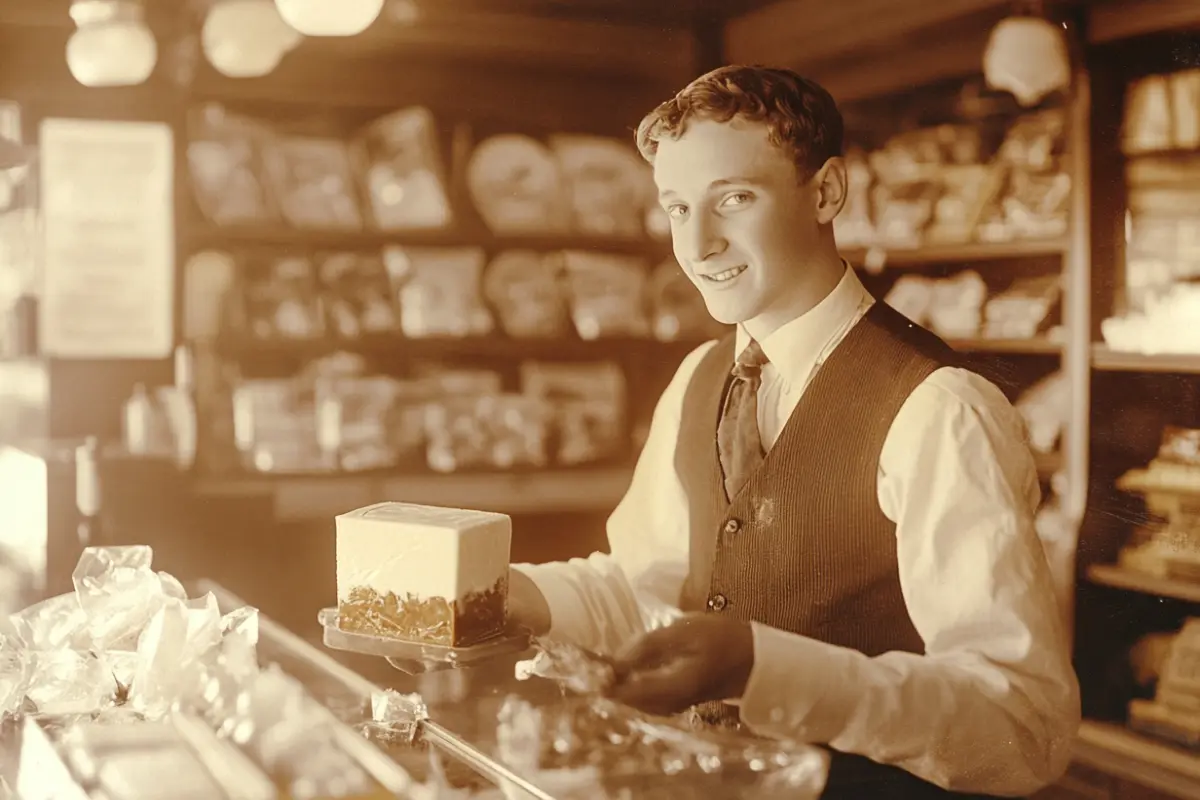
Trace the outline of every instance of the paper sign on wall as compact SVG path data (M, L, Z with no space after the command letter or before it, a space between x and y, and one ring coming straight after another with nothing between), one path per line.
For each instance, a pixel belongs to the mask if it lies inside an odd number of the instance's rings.
M107 359L164 358L172 352L174 341L174 283L175 263L173 135L170 127L163 123L98 121L51 118L40 125L41 176L44 241L43 293L40 308L40 341L43 354L55 357Z

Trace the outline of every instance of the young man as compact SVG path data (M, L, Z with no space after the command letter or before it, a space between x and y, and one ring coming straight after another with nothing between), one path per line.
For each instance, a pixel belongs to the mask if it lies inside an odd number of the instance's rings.
M611 552L558 564L514 567L510 602L515 617L535 630L617 656L624 676L614 695L656 713L690 712L707 723L745 726L752 733L827 745L834 754L826 798L912 798L956 796L950 792L1019 797L1051 783L1065 770L1078 720L1078 689L1033 517L1041 492L1020 417L996 387L964 366L944 343L871 297L838 254L831 226L847 194L840 113L825 90L787 70L727 66L699 78L644 119L637 136L672 222L674 253L717 320L737 325L735 334L689 354L659 403L630 488L607 524Z

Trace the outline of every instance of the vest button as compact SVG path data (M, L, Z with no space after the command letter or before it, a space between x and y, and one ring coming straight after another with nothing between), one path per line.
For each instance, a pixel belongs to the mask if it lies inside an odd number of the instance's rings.
M722 594L717 594L709 598L708 605L710 610L719 612L725 609L728 603L727 598Z
M741 528L742 522L734 517L725 522L724 529L723 528L725 534L730 535L736 534Z

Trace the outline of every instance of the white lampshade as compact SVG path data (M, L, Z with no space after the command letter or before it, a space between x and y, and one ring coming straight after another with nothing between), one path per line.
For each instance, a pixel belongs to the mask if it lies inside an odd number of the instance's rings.
M363 32L379 17L386 0L275 0L278 10L285 21L299 33L312 37L340 37L353 36Z
M208 10L203 28L201 40L204 53L210 64L223 75L234 78L250 78L266 76L276 68L284 56L301 41L302 36L282 19L273 0L220 0Z
M984 56L984 76L990 87L1012 93L1019 103L1025 106L1034 106L1051 92L1069 87L1071 79L1071 65L1062 27L1042 17L1030 16L1004 18L992 31Z
M73 77L83 85L91 87L133 86L145 82L153 72L157 59L157 46L153 34L144 23L141 4L122 0L77 0L70 9L78 28L68 41L66 59Z

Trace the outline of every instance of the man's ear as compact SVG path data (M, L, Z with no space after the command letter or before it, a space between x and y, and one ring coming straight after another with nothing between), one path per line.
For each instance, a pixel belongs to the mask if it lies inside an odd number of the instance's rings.
M848 189L848 176L845 160L841 157L834 157L827 160L813 178L813 184L816 194L815 217L819 224L830 224L845 206Z

